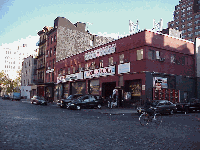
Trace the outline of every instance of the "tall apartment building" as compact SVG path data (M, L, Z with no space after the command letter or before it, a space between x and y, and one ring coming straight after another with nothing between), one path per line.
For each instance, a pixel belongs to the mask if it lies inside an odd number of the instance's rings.
M175 6L174 16L174 20L168 23L168 28L173 28L177 30L182 31L182 38L188 40L189 40L194 42L195 38L200 37L200 0L181 0L178 5Z
M27 44L15 43L16 44L10 43L12 44L3 44L1 47L1 53L0 57L1 61L1 66L0 70L4 71L4 72L10 79L14 80L17 76L17 71L20 71L22 68L22 62L25 60L23 59L31 55L33 55L35 57L37 54L37 46L33 47L31 45Z
M36 89L37 87L34 82L35 70L36 59L33 58L33 56L28 56L30 57L25 58L22 64L21 79L21 96L23 96L28 99L29 99L34 95L36 95Z

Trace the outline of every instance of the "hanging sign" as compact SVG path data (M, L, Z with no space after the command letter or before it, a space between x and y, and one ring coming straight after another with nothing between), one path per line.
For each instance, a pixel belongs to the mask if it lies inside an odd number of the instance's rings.
M100 56L102 56L113 53L115 52L116 44L117 43L110 45L100 48L96 50L91 51L87 53L85 53L84 58L86 60L87 60L99 57Z

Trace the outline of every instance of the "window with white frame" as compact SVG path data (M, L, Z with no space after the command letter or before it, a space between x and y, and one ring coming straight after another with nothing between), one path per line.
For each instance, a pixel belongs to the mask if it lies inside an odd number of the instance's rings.
M192 23L188 23L187 26L192 26Z
M182 25L182 28L185 28L185 25Z
M143 49L139 50L137 50L137 60L142 60L143 58Z
M181 17L185 17L185 14L182 14Z
M184 21L186 20L182 19L182 23L186 22Z
M192 28L188 28L187 31L192 31L193 29Z
M101 69L102 67L103 69L103 60L104 59L100 60L100 64L99 64Z

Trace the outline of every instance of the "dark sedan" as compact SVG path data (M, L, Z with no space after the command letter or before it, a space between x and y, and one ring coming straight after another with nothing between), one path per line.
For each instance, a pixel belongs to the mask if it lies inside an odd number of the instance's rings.
M47 105L47 101L42 97L38 96L33 96L33 98L31 98L31 104L40 105Z
M83 108L96 108L101 109L101 101L97 100L94 95L85 95L79 98L80 99L75 100L72 102L68 104L69 109L75 109L79 110Z
M2 99L6 99L9 100L10 99L9 95L4 95Z
M155 111L161 114L171 114L171 115L175 112L177 112L176 104L173 104L172 102L165 100L154 100L153 103L152 109L157 110ZM144 110L144 108L140 107L139 108L138 106L137 111L140 115Z
M75 95L71 95L69 96L65 99L58 100L57 105L61 107L62 108L68 108L68 103L72 102L72 101L77 99L82 96L84 95L81 94L73 94Z

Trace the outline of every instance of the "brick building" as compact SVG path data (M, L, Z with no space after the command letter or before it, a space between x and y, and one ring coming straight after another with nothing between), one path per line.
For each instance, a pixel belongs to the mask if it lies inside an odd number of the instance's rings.
M194 42L194 41L196 37L200 37L200 0L181 0L178 5L175 6L174 16L174 20L168 23L168 27L171 28L173 28L177 30L182 31L182 38L185 39L189 40Z
M194 97L195 95L194 47L194 43L189 41L152 31L145 30L138 33L98 46L56 62L55 67L55 73L56 71L55 80L57 77L57 86L61 87L55 91L55 97L60 98L65 97L71 94L86 94L88 93L96 95L101 95L105 98L112 95L113 89L118 88L120 100L119 101L119 105L123 105L124 101L127 104L140 103L140 100L144 100L148 97L152 99L166 99L175 102L180 101L185 98ZM128 100L127 95L131 95Z
M42 64L38 71L40 70L42 74L40 74L41 80L41 78L44 83L39 87L39 91L41 91L41 94L45 96L50 101L54 100L54 91L58 90L60 87L56 86L55 90L54 88L56 81L55 75L56 76L58 76L54 70L55 70L55 65L56 61L59 61L65 59L65 58L79 53L91 48L108 42L113 40L112 38L93 35L89 33L90 32L85 30L86 24L84 23L78 22L74 24L73 24L67 19L63 17L57 17L54 21L54 27L48 28L48 30L44 29L37 34L39 34L41 38L45 35L45 38L43 38L40 43L41 57L41 64Z

